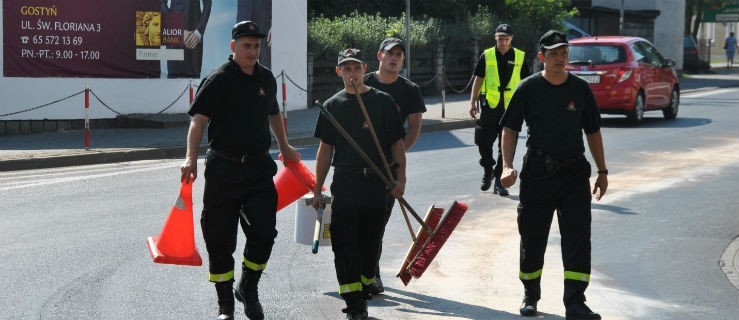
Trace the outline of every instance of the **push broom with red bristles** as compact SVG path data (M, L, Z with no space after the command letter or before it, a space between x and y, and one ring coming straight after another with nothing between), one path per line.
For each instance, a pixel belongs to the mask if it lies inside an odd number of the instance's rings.
M414 241L404 264L408 266L410 274L417 278L422 274L439 251L463 216L467 209L467 205L455 202L445 216L439 220L437 212L432 207L426 217L429 222L438 222L439 224L432 227L417 214L401 196L398 200L400 205L408 208L411 214L420 224L419 236L426 235L422 240L414 236L411 230L411 235ZM378 166L374 163L341 125L321 103L315 102L321 112L368 165L376 175L380 177L389 189L394 188L394 183L389 180L393 176L386 177ZM379 150L379 144L360 94L356 94L360 107L371 132L375 143ZM401 267L401 271L398 275L406 286L410 280ZM383 156L383 161L386 168L389 166ZM352 79L355 92L358 92L355 84ZM420 271L415 274L413 270ZM412 261L407 259L413 257ZM380 150L381 155L385 154ZM418 244L422 244L419 248Z
M419 229L413 242L406 255L403 263L396 276L400 278L404 285L408 285L412 278L412 274L408 268L411 262L417 255L422 247L433 233L434 232L421 232L425 229ZM429 228L434 229L438 226L444 212L443 208L437 208L432 205L427 212L424 220L429 227Z
M419 278L429 266L460 221L468 208L466 204L455 201L438 224L429 238L419 250L412 261L408 261L407 271L415 278Z

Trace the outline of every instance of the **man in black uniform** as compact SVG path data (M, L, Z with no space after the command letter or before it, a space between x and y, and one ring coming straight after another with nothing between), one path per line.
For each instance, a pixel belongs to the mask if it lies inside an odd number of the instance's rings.
M426 111L426 107L419 86L413 82L399 75L404 59L405 46L399 38L389 37L382 42L377 53L379 64L378 70L364 75L365 84L387 93L394 99L402 121L408 123L408 130L403 142L406 152L414 145L420 135L422 113ZM382 248L380 247L376 272L375 283L368 287L368 294L377 294L385 292L380 275L379 264ZM394 198L390 198L389 208L393 208Z
M475 77L472 88L470 100L470 114L474 119L481 110L480 119L476 121L475 140L480 156L479 164L483 167L484 171L481 183L481 191L487 191L490 187L494 175L495 181L494 193L504 196L509 194L506 188L501 185L500 178L502 167L501 163L500 140L498 140L498 150L497 163L493 156L493 145L502 130L499 124L501 117L505 111L512 95L521 80L530 75L530 66L526 59L525 52L511 46L513 35L512 27L507 24L501 24L496 29L495 36L496 46L485 50L479 59L474 73Z
M197 177L197 165L198 149L204 130L207 124L209 149L206 154L204 203L200 222L209 257L209 280L215 283L219 307L219 319L232 319L234 311L234 290L238 301L243 301L246 315L251 320L264 318L262 307L258 299L257 284L270 256L276 234L276 215L277 193L272 179L278 168L268 152L271 143L270 126L275 136L284 159L300 161L300 154L288 143L276 99L276 81L271 71L258 63L260 40L265 36L252 21L242 21L233 26L230 45L233 55L201 82L189 113L192 117L187 140L187 153L185 162L181 166L181 179L188 181ZM234 253L237 241L237 228L239 221L246 236L246 245L243 252L242 273L237 289L233 289L234 275Z
M340 294L348 306L343 310L347 315L347 319L368 319L367 304L363 295L363 287L373 283L381 240L387 218L390 214L389 197L402 197L405 186L405 150L403 142L405 132L393 99L388 94L365 85L362 78L368 66L362 61L360 51L356 49L346 49L339 54L336 72L342 78L345 88L326 101L325 107L380 169L384 167L380 153L377 149L359 105L356 94L360 94L377 135L385 158L394 163L395 177L388 177L396 183L392 190L388 190L382 180L371 170L369 166L323 115L319 115L314 136L321 139L316 159L316 185L314 191L314 199L322 199L322 188L331 165L335 166L331 192L333 196L331 225L332 247ZM358 92L353 91L352 80L356 85ZM314 201L314 207L324 204Z
M597 165L597 176L592 193L598 201L606 192L608 185L603 143L600 131L601 119L595 98L587 82L565 71L568 60L568 43L565 33L551 29L541 37L538 57L544 64L544 71L522 81L512 98L510 104L501 121L503 127L502 142L504 167L501 180L504 186L509 187L515 183L517 174L512 165L515 140L524 120L528 127L527 151L524 157L521 175L520 200L518 208L518 226L521 237L520 248L520 279L524 285L525 293L520 312L522 316L537 316L537 304L541 293L540 282L549 231L555 209L560 229L564 272L564 292L563 301L566 307L566 319L601 319L600 315L591 311L585 303L585 290L589 283L591 268L591 193L589 180L592 167L583 154L585 150L582 136L584 131L592 157Z

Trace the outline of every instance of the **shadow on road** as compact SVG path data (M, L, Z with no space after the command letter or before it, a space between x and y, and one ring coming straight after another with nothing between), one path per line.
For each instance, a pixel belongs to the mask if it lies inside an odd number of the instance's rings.
M435 132L430 132L422 134L421 138L417 142L408 152L413 152L444 149L461 148L470 146L461 140L450 131L437 131Z
M696 127L711 124L712 120L708 118L681 118L678 114L678 118L673 120L667 120L662 117L660 112L650 112L645 114L643 121L640 125L633 125L624 117L605 117L602 119L603 127L618 128L628 128L630 127L642 129L661 128L685 128ZM652 115L659 115L659 117L655 117Z
M608 205L598 204L594 203L593 205L592 203L592 209L596 210L609 211L617 214L624 215L636 215L640 213L632 211L632 209L618 206Z
M370 307L394 307L402 304L409 307L404 307L396 308L397 311L421 319L424 315L437 317L469 319L520 319L520 315L516 313L492 309L485 307L416 293L408 291L385 287L386 293L391 293L388 295L381 295L375 296L369 302ZM540 313L539 319L564 319L563 317L545 313ZM517 308L517 306L512 306L512 308Z

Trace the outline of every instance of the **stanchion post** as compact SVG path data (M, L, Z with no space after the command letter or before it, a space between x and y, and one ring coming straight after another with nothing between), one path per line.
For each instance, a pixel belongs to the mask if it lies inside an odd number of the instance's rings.
M442 72L441 76L442 76L441 94L442 98L442 104L441 117L445 119L445 93L446 81L447 81L445 69L445 64L442 64L441 70Z
M90 134L89 111L89 88L87 84L85 85L84 96L84 106L85 110L84 117L84 136L85 150L89 150L90 148Z
M285 75L285 71L281 69L282 90L282 113L283 123L285 131L286 134L287 132L288 125L287 123L286 102L286 88Z
M194 92L192 82L192 80L189 80L189 85L188 83L189 89L189 105L192 105L194 98Z

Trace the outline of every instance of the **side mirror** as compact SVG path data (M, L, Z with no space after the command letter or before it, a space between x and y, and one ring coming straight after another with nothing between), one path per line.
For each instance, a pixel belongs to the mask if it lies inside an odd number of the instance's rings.
M664 67L673 67L677 64L676 63L673 59L667 58L664 64Z

